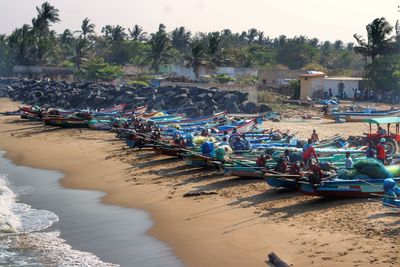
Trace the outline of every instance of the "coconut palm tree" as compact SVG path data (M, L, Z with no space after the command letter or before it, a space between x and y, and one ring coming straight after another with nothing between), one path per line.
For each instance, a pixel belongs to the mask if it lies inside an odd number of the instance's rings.
M30 63L31 59L31 50L33 41L32 28L28 24L24 24L21 28L18 28L12 32L12 34L8 38L8 46L9 44L11 54L15 64L26 65Z
M82 22L81 27L81 31L80 29L81 34L85 40L88 36L89 37L95 33L95 24L91 23L90 20L91 19L85 18Z
M116 26L106 25L106 26L102 28L102 32L105 36L110 42L120 42L126 39L127 37L127 35L124 28L122 26L118 25Z
M149 64L151 69L152 69L158 73L160 65L164 63L168 63L172 56L171 57L170 51L172 47L169 39L167 34L165 30L166 29L164 24L159 24L159 30L151 35L151 40L147 43L151 46L147 53L146 57L141 64Z
M247 37L249 43L253 43L256 38L258 34L258 33L257 29L253 28L252 28L248 30L247 34L246 38Z
M373 61L380 55L386 54L389 50L390 44L389 44L393 37L389 37L389 36L393 30L393 27L386 20L384 17L376 19L366 26L367 34L367 41L357 34L353 35L357 42L359 46L354 47L355 52L364 56L366 63L369 56Z
M79 70L83 62L84 63L86 61L90 54L91 46L91 44L87 39L80 37L76 40L75 45L73 51L73 55L71 59L75 64L78 70Z
M191 32L190 31L186 31L185 27L178 27L180 28L175 28L175 29L171 34L171 40L172 46L181 52L185 52L187 49L188 48L191 36Z
M129 33L131 39L135 41L141 41L141 42L146 40L147 39L146 37L147 33L143 31L142 27L136 24L132 29L128 29Z
M216 65L218 65L219 64L221 60L220 55L221 57L220 51L221 53L221 48L220 44L222 40L221 36L219 32L212 32L207 35L207 40L206 38L207 44L207 51L211 58L211 61Z
M42 35L43 34L45 33L43 31L47 32L51 23L55 23L60 21L59 16L59 10L57 9L49 3L47 2L46 2L41 5L41 7L36 7L36 9L38 13L37 17L32 20L32 24L34 29L38 31L42 31Z
M205 48L201 42L199 41L195 41L190 44L190 46L191 54L186 56L185 55L185 60L187 63L185 64L187 68L193 68L196 78L199 78L199 72L201 67L205 67L209 66L209 62L206 59L206 52Z

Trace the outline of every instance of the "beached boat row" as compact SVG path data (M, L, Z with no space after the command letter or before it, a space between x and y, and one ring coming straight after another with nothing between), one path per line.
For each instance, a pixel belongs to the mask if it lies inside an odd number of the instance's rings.
M305 142L288 133L266 130L258 125L256 118L240 118L230 117L224 112L196 118L187 118L180 114L170 114L160 111L153 111L146 114L146 107L139 107L127 110L126 104L97 111L82 110L74 111L48 110L44 111L37 107L21 107L21 118L33 120L42 120L46 125L69 128L90 128L100 130L117 130L117 135L125 140L128 147L141 149L146 148L152 149L158 154L174 157L183 158L187 165L195 167L217 167L222 174L255 179L264 179L271 187L297 190L306 195L326 197L368 197L385 194L384 181L389 178L393 180L396 185L400 184L400 173L397 166L386 171L386 167L373 160L365 159L365 146L355 147L338 136L313 144L319 161L304 167L302 155ZM346 154L352 155L355 168L350 172L345 170ZM399 119L392 118L388 119L381 118L367 121L371 123L381 124L386 120L390 123L400 123ZM371 172L363 172L356 168L360 165ZM378 177L373 171L380 172L385 174Z

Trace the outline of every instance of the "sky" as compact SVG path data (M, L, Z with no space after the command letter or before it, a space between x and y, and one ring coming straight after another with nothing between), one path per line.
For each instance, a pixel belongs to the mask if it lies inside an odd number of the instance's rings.
M159 23L163 23L167 26L167 30L172 31L175 27L184 26L192 32L203 32L218 31L228 28L235 32L241 32L254 27L273 38L283 34L289 37L300 35L305 35L311 38L317 37L322 41L328 40L333 41L339 39L345 42L354 42L353 34L357 33L366 36L365 26L376 18L385 17L393 26L400 17L399 7L400 0L256 0L113 0L47 0L59 10L61 22L53 26L57 32L61 32L65 29L78 30L83 19L87 17L95 24L98 33L104 25L121 25L126 28L131 28L136 24L141 25L146 32L153 32L157 30ZM0 0L0 33L8 34L25 23L30 24L32 18L36 16L35 7L41 5L45 0Z

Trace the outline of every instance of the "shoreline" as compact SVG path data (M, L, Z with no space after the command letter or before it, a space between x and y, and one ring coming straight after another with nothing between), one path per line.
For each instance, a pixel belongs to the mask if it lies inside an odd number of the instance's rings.
M43 246L37 246L25 241L25 249L29 252L37 252L37 258L43 260L44 265L70 266L71 262L57 262L57 259L61 259L67 255L77 258L75 262L81 257L85 259L85 264L92 266L127 266L139 264L146 266L158 266L163 262L166 266L181 267L182 263L172 254L172 249L165 244L146 234L153 224L148 213L139 209L125 208L115 205L106 205L98 201L105 193L97 191L68 189L62 186L59 181L64 175L63 173L19 165L6 158L4 151L0 151L0 166L4 167L0 172L7 173L7 180L11 181L12 187L23 194L18 194L18 202L28 206L38 212L48 212L53 214L57 219L41 231L27 234L31 238L36 235L42 237L37 240ZM46 235L59 236L53 239L45 239ZM55 242L59 242L62 248L52 247ZM160 259L152 257L152 253L160 254ZM41 249L47 250L46 255L41 255Z
M122 143L114 138L112 133L86 130L62 130L38 126L33 123L11 122L18 117L0 117L0 147L7 151L6 157L18 164L63 172L66 176L59 181L62 186L68 188L101 191L107 194L101 198L102 203L146 210L155 224L148 233L170 246L177 257L187 266L265 266L266 254L273 250L287 262L299 266L329 266L340 264L340 266L364 266L370 264L376 266L396 266L399 260L399 255L393 256L393 246L399 245L392 239L384 239L386 243L382 244L381 236L368 240L365 231L349 233L348 225L342 225L345 231L336 231L330 227L323 227L325 220L336 226L341 224L334 220L338 213L351 223L358 223L356 219L353 214L345 215L346 211L358 214L356 210L366 205L357 201L339 201L340 206L290 193L284 193L269 190L264 181L220 177L215 172L186 168L180 161L163 157L155 157L150 150L132 154L130 150L122 150ZM181 198L187 191L199 189L205 190L217 188L219 195L193 198ZM9 100L0 99L0 107L11 110L13 105ZM371 203L372 211L376 213L381 209L379 205Z

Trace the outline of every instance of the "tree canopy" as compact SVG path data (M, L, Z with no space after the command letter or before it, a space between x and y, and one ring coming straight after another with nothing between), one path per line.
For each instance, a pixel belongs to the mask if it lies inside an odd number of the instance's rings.
M97 28L88 17L83 19L79 29L67 29L58 35L52 28L53 24L60 22L59 10L50 3L46 2L36 8L37 15L29 24L25 24L15 30L9 35L0 35L0 74L10 74L13 65L33 65L74 66L78 69L88 61L101 58L104 63L122 65L145 65L155 72L159 71L161 66L169 63L193 68L198 75L200 67L212 68L217 67L241 67L271 69L301 69L316 68L328 71L337 70L348 72L354 70L361 71L363 67L380 58L400 51L399 38L392 37L393 29L399 30L400 26L393 27L383 18L378 18L366 26L367 36L365 40L361 35L355 34L356 43L345 43L339 39L333 42L320 40L302 35L288 37L284 35L274 38L269 37L267 32L254 28L236 33L229 29L222 29L221 31L193 33L183 26L169 30L162 23L156 32L147 34L140 25L135 24L130 28L125 28L120 25L105 25Z

